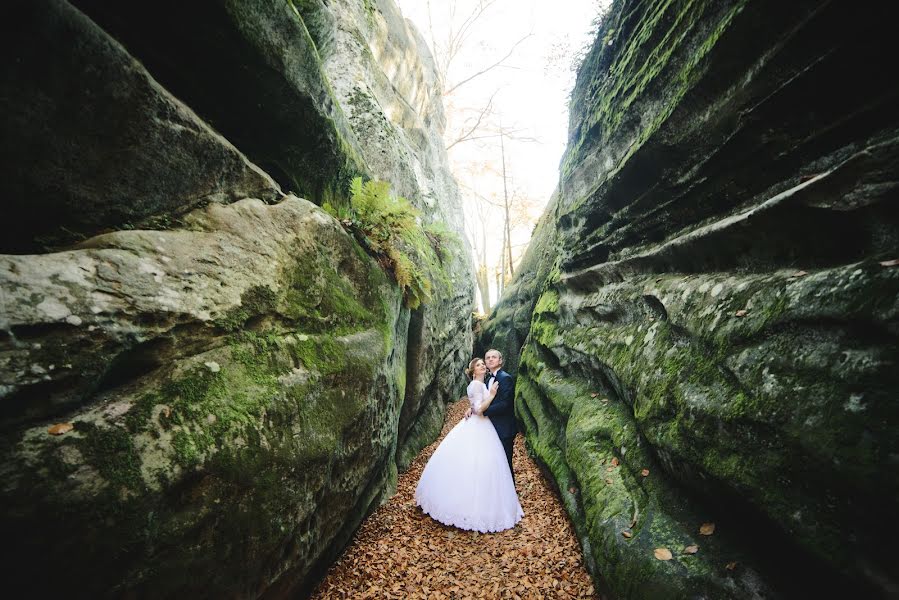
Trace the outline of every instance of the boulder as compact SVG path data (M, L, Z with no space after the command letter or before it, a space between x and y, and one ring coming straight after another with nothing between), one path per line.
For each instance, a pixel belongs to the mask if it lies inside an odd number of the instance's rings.
M74 251L46 255L2 257L0 271L6 334L3 346L4 393L3 496L6 530L20 540L12 566L35 589L64 592L72 584L84 595L251 595L276 583L284 588L303 583L317 563L329 561L395 480L396 431L402 394L406 322L399 292L334 219L306 201L291 197L272 207L252 198L226 206L214 205L186 217L191 231L122 231L93 238ZM48 433L50 424L69 423L74 429L59 436ZM53 578L40 577L50 566Z

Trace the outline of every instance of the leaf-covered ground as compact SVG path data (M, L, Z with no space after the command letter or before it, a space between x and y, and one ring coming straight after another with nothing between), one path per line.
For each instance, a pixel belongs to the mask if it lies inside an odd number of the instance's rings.
M443 525L427 517L414 502L414 491L425 464L441 440L461 418L467 406L467 400L450 405L440 438L422 451L406 472L400 475L396 495L364 521L351 544L329 572L312 596L316 600L347 598L419 598L436 599L489 598L596 598L591 581L582 561L580 548L561 503L542 476L536 464L527 456L521 435L517 438L514 459L517 488L525 516L514 529L494 534L470 532Z

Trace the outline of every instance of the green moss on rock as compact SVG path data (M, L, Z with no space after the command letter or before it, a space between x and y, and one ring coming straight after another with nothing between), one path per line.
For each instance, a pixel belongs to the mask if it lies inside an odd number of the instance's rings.
M253 286L241 295L240 305L229 310L217 323L221 327L229 332L238 331L251 317L269 312L274 308L277 300L275 293L268 286Z
M130 494L142 492L145 487L140 471L140 458L135 449L132 438L128 431L116 426L102 426L86 421L75 421L75 430L83 435L76 439L73 445L81 451L86 461L98 470L100 474L117 493Z

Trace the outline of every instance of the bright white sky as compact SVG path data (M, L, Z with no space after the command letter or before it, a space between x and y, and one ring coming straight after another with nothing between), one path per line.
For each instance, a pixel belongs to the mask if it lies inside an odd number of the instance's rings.
M447 144L452 142L453 133L463 127L466 119L475 117L495 92L491 122L479 135L494 135L501 122L503 129L517 129L516 136L535 140L505 140L507 182L510 194L526 199L531 208L525 211L523 202L517 201L519 222L512 233L515 259L523 252L533 227L557 183L559 163L566 144L568 123L567 101L575 76L572 66L577 55L591 42L595 28L594 19L611 0L495 0L471 29L463 51L451 66L445 87L449 87L499 60L524 36L531 34L504 64L462 86L445 100L448 123ZM460 185L469 228L477 228L472 202L475 193L501 204L503 195L499 138L495 136L459 144L449 150L451 167ZM403 14L412 21L433 49L428 16L429 8L437 46L444 44L451 26L457 31L476 5L485 0L396 0ZM487 228L487 264L498 269L502 239L500 210L494 209Z

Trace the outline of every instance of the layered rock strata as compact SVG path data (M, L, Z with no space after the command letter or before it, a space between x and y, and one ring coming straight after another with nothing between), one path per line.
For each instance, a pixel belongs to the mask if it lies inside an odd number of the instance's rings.
M109 2L48 0L13 4L12 63L2 84L4 108L14 117L3 126L28 152L4 154L12 219L0 263L0 371L3 528L15 541L15 554L4 566L9 589L91 596L252 597L302 594L337 555L367 513L394 490L396 471L439 433L445 400L457 397L471 345L469 318L473 297L470 261L462 245L451 246L430 302L410 312L390 274L315 203L346 203L349 179L356 175L384 179L422 211L422 223L441 221L462 237L459 200L443 154L440 96L427 52L390 2L206 2L134 6ZM343 71L355 73L357 83L347 88Z
M502 345L518 365L517 410L530 448L556 482L579 533L587 562L601 587L617 598L700 597L741 598L853 594L888 598L899 589L889 549L899 488L896 391L899 273L893 260L899 243L899 123L894 109L899 87L876 68L888 37L885 14L859 12L842 2L776 4L767 1L650 3L623 1L612 6L580 71L571 104L570 136L557 194L512 288L487 324L481 347ZM670 549L673 560L657 560L656 548ZM710 537L698 531L706 521L718 526Z

